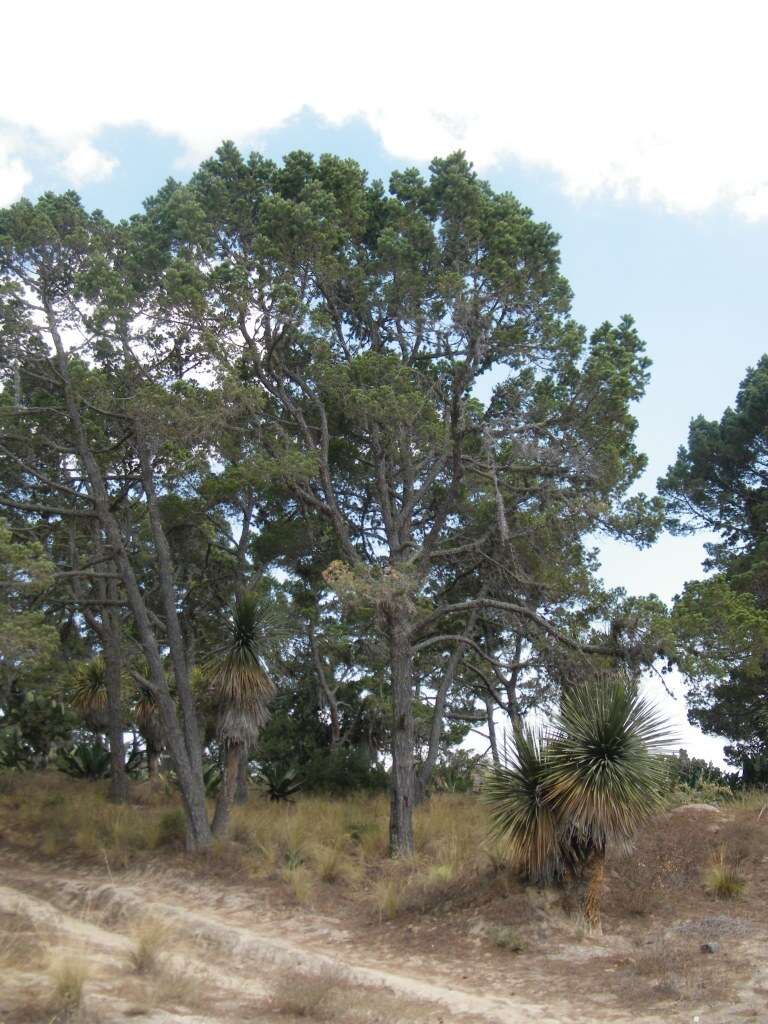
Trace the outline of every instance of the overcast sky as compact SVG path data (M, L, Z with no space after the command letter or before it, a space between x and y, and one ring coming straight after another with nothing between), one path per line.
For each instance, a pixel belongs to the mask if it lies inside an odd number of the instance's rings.
M225 137L277 157L294 147L354 156L376 176L462 147L495 188L511 190L562 235L563 267L575 291L574 313L589 328L627 312L635 317L654 363L649 393L638 408L640 444L651 460L644 484L651 491L685 437L689 420L699 412L719 418L749 366L768 350L766 264L768 241L768 135L766 131L768 5L763 3L549 2L504 3L390 2L197 3L10 2L0 11L0 205L48 189L77 188L87 203L117 217L129 214L170 175L182 178ZM642 553L613 543L602 546L606 581L668 599L701 570L701 539L666 539ZM722 744L687 730L682 703L665 699L689 749L718 760Z

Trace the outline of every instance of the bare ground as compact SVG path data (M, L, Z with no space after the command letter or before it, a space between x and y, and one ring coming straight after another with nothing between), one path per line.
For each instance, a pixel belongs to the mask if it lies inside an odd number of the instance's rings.
M604 936L586 938L558 894L517 887L500 896L495 889L384 923L362 915L343 898L330 896L319 910L291 906L278 886L244 884L186 869L181 862L159 868L148 865L119 872L71 863L36 860L9 848L0 850L0 955L0 1024L33 1024L77 1019L101 1023L134 1019L152 1024L216 1024L329 1020L359 1024L382 1022L476 1022L562 1024L654 1024L768 1022L768 967L766 963L768 872L763 825L731 823L751 860L749 896L735 903L712 902L685 874L698 870L692 847L711 846L720 827L691 815L670 816L654 837L653 864L668 856L674 863L658 888L643 858L652 859L642 843L629 862L617 861L610 872ZM79 1010L58 1007L49 957L77 958L85 967L84 1001ZM136 923L150 920L163 927L155 965L148 971L136 970ZM521 941L503 949L508 922L513 923ZM704 943L713 945L714 953L701 952Z

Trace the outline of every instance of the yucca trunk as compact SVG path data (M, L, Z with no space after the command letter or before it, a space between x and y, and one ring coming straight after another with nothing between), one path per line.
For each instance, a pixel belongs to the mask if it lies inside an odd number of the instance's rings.
M237 779L234 801L238 804L244 804L247 802L249 793L248 788L249 775L248 771L249 753L247 747L243 746L238 762Z
M212 824L212 831L215 836L219 837L225 834L228 828L231 811L234 802L238 784L239 768L244 747L242 743L228 741L225 745L222 769L222 780L218 795L215 812Z
M583 866L582 876L580 888L581 892L581 910L588 929L591 934L602 934L601 915L601 908L604 885L605 867L605 848L595 848L589 854Z

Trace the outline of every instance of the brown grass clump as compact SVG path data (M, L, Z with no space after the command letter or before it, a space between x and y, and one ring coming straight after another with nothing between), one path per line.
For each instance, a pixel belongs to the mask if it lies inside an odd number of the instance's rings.
M724 900L734 899L742 894L747 882L734 863L729 862L725 844L719 849L711 864L705 874L705 888L712 895L719 899Z
M167 927L156 919L146 918L136 925L132 932L134 947L128 956L132 970L137 974L141 975L156 974L162 966L163 956L168 944L169 933Z
M47 1009L52 1015L50 1024L75 1020L80 1016L83 1007L85 983L88 979L90 972L87 962L82 958L68 955L54 958L50 963L48 973L52 986L52 990Z
M406 1021L410 1024L444 1021L444 1009L430 1003L423 1003L397 996L385 987L357 986L337 970L330 968L314 974L293 972L282 976L273 990L267 1006L277 1020L284 1018L295 1021L332 1021L338 1024L389 1024Z
M274 990L270 1002L271 1008L279 1014L317 1021L333 1020L332 996L334 988L342 984L342 977L336 972L329 969L317 974L305 974L292 973L281 978Z

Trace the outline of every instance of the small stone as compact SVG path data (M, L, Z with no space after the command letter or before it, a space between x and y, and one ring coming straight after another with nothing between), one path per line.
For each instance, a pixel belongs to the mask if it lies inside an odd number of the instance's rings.
M707 942L702 944L700 948L702 953L709 954L714 954L719 952L720 947L719 943L715 942Z

